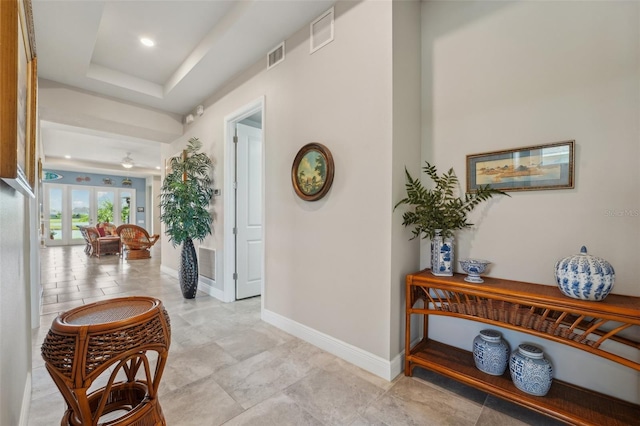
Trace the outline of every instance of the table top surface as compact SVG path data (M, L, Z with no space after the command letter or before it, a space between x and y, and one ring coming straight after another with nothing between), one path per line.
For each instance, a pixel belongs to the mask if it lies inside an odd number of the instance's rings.
M634 324L640 323L640 297L615 294L609 294L603 301L582 300L568 297L561 293L557 285L551 285L523 282L512 280L483 276L484 282L480 284L463 281L467 274L455 273L451 276L436 276L426 269L415 273L407 275L407 284L418 286L451 288L472 294L481 294L487 297L508 298L516 298L525 303L551 303L557 306L570 307L596 312L620 314L627 316Z
M67 325L73 325L77 326L101 324L109 323L126 320L143 314L148 312L155 308L159 303L158 299L137 297L130 298L122 298L103 301L81 306L65 313L59 317L60 323Z

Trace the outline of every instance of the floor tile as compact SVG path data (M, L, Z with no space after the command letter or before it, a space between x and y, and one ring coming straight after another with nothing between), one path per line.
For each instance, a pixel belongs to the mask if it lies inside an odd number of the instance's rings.
M74 308L83 304L82 301L70 301L62 303L55 303L42 306L41 313L43 314L58 313L62 313Z
M342 425L349 424L355 420L358 415L365 412L367 407L382 394L384 390L353 374L337 374L320 369L316 371L286 389L284 393L316 418L328 425Z
M397 424L416 426L425 425L466 425L473 426L478 418L482 409L482 405L460 397L455 397L447 393L406 377L397 382L387 393L368 408L366 413L369 418L373 418L390 425Z
M165 374L162 383L166 390L172 391L211 375L217 370L237 363L237 361L216 344L211 344L176 354L170 352L170 357L165 368Z
M507 425L518 426L528 425L535 426L559 426L564 425L564 423L553 419L497 397L489 396L476 425L481 426Z
M267 327L256 327L254 328L249 328L239 333L235 333L225 337L216 340L216 343L237 360L244 360L281 344L286 343L287 339ZM252 342L249 344L246 342Z
M40 349L51 324L58 314L84 304L118 297L148 295L160 298L169 313L172 333L170 350L159 391L159 399L168 424L173 426L246 425L268 426L307 425L395 426L414 425L543 425L556 426L556 422L534 412L495 398L455 381L420 368L415 368L413 377L400 376L391 383L261 321L261 297L226 304L199 291L195 299L186 300L182 297L177 279L160 271L160 248L158 244L153 250L151 259L131 261L121 259L117 256L87 257L82 246L45 248L40 251L44 294L39 328L32 331L32 397L28 426L47 426L59 424L65 409L64 401L45 368ZM109 370L91 386L96 389L108 382Z
M423 383L438 390L457 396L467 399L481 405L486 401L487 395L486 393L457 381L417 366L413 371L413 379Z
M58 295L58 302L61 303L71 301L75 301L87 298L95 297L104 296L104 293L99 289L93 289L89 290L79 291L72 293L66 293Z
M290 398L280 393L252 407L243 413L226 423L225 426L253 426L257 425L266 426L322 426L323 424L303 409Z
M246 409L281 391L305 377L314 368L313 357L322 351L306 343L298 341L292 341L232 365L217 372L215 380Z
M56 388L56 392L49 393L39 398L35 399L32 398L30 409L30 413L28 422L28 426L46 426L59 425L63 415L66 409L66 405L63 398Z
M185 426L210 426L219 425L243 412L243 408L238 404L210 377L206 377L201 380L184 386L171 392L164 391L165 387L161 385L159 399L168 425Z

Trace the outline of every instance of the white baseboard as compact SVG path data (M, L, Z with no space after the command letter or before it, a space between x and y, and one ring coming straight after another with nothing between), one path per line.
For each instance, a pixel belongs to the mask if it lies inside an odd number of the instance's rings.
M178 271L172 268L170 268L164 265L161 265L160 268L161 272L165 273L173 277L174 278L179 279L179 275Z
M359 348L273 312L262 308L262 320L351 363L382 378L390 381L403 372L404 368L404 350L389 361ZM199 278L199 288L214 298L224 301L224 292L212 286L213 282L204 276ZM161 265L161 271L179 280L179 274L177 270Z
M404 368L404 350L390 361L323 333L266 309L262 309L262 320L351 363L382 378L390 381L403 372ZM199 282L199 288L214 298L224 301L224 292L212 286L213 281L201 276ZM177 270L161 265L161 271L175 278L180 278Z
M390 381L403 371L404 352L399 354L390 361L323 333L285 317L271 311L264 309L262 311L262 320L322 349L347 361L386 380Z
M214 287L215 281L212 280L206 277L200 276L199 281L199 289L203 291L213 297L219 300L224 302L224 292L219 289Z
M212 286L215 282L205 277L200 276L199 279L198 288L213 297L222 301L224 301L224 292ZM176 270L163 265L161 265L161 272L168 274L174 278L179 279L179 272Z
M20 415L19 426L26 426L28 425L30 406L31 401L32 381L32 377L31 372L28 372L23 394L21 409Z

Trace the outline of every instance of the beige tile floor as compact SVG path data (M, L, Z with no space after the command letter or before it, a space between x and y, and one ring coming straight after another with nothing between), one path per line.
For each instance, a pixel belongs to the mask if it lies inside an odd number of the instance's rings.
M260 299L256 298L225 304L200 292L193 300L183 300L176 279L160 271L160 249L155 247L150 260L125 261L114 255L88 259L81 246L42 248L41 274L44 289L40 328L33 331L33 382L29 426L58 426L66 405L45 369L40 353L40 347L52 321L59 313L79 305L114 297L133 295L150 295L162 300L171 318L172 341L166 369L161 383L159 399L169 426L251 425L501 425L555 425L560 423L427 371L416 368L413 378L401 376L389 383L260 320Z

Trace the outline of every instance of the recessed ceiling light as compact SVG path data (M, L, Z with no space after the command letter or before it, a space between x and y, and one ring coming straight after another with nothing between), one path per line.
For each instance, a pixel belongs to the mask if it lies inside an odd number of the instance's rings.
M144 45L148 47L152 47L156 44L155 43L152 39L146 37L142 37L141 39L140 37L140 42Z
M69 159L72 157L69 155L65 155L64 157L65 159Z
M158 170L159 170L162 168L159 166L154 167Z

